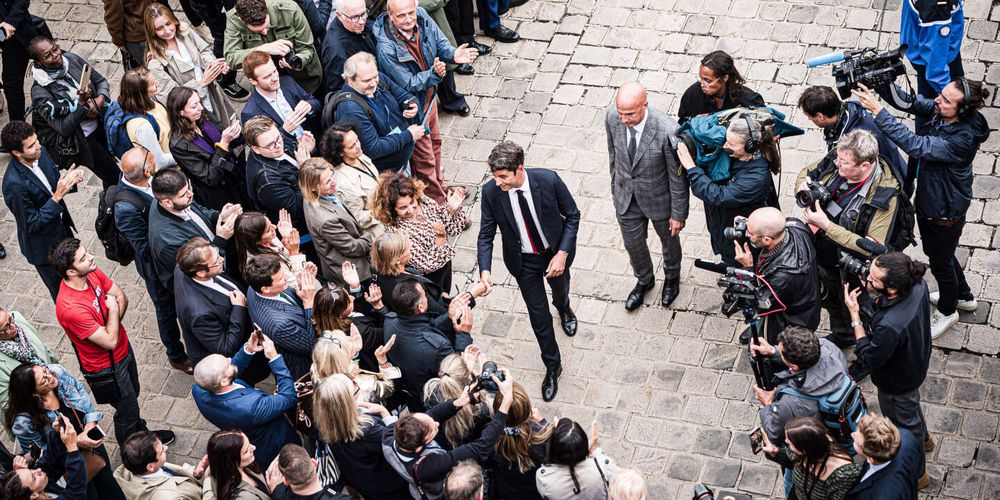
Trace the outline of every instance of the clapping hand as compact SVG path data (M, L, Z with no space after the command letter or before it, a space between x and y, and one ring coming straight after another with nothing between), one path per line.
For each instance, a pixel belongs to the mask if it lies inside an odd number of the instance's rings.
M276 225L277 230L279 234L283 237L289 235L294 226L293 226L290 214L286 209L283 208L279 210L279 219Z
M479 358L481 354L481 349L475 344L469 344L462 353L462 357L468 369L476 373L479 373L478 364Z
M383 365L388 364L387 354L392 348L394 344L396 339L396 335L394 333L386 343L378 347L375 352L375 356L377 361L379 365Z
M296 293L302 302L304 309L312 309L315 296L319 288L319 283L316 277L316 266L310 262L307 262L303 269L296 273L296 278L298 285Z
M283 246L289 251L290 255L294 256L299 254L300 248L300 236L298 230L293 228L288 234L281 239Z
M222 73L225 68L224 64L219 64L219 61L214 61L205 69L201 78L198 82L201 87L207 87L213 83Z
M312 133L308 131L305 131L301 138L299 138L297 147L295 153L296 160L300 165L310 158L311 152L314 150L316 142Z
M221 211L216 224L216 228L215 232L218 237L228 240L234 233L236 220L239 215L242 214L242 208L240 205L232 204L227 204Z
M383 306L382 299L383 296L380 288L377 284L373 283L369 286L369 290L364 295L365 300L375 308L380 310Z
M241 123L237 122L233 122L223 130L221 135L220 144L223 148L228 150L231 143L238 138L242 131Z
M265 479L268 490L273 493L276 487L285 482L285 478L281 472L279 463L280 457L275 457L275 458L266 470Z
M446 207L447 211L453 214L459 212L466 197L466 190L461 188L451 188L447 194Z
M357 268L351 261L345 260L341 267L341 271L343 280L349 287L355 289L360 287L360 280Z

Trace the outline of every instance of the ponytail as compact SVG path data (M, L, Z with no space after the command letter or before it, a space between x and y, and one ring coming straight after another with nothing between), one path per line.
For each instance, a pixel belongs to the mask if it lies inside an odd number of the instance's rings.
M905 295L918 283L923 279L927 266L921 262L913 260L907 255L901 252L891 252L878 256L873 263L886 271L883 280L885 287L895 289L899 295Z
M772 126L760 124L755 121L755 125L760 125L760 152L767 162L771 173L776 175L780 173L781 169L781 155L779 146L773 135L773 130Z

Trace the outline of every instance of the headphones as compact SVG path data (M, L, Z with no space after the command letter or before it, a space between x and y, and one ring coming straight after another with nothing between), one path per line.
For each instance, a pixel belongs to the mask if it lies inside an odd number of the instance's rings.
M969 101L971 97L970 90L967 79L962 77L955 81L961 88L963 92L963 98L957 108L957 114L959 118L965 118L970 110Z
M760 148L760 140L755 130L753 121L745 112L742 116L748 126L750 137L745 141L744 148L745 152L752 155L757 153Z

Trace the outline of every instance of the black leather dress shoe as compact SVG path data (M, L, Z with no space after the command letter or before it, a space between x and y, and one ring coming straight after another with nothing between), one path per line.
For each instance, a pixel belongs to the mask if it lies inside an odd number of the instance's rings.
M558 391L558 380L562 371L561 365L554 371L547 371L542 384L542 391L543 401L548 402L552 401L555 397Z
M519 34L508 28L502 25L501 25L496 29L490 29L484 30L484 34L502 43L512 43L517 42L520 38Z
M474 41L469 44L469 47L474 48L478 51L478 55L484 55L488 54L492 52L492 47Z
M665 280L663 286L661 298L661 305L665 308L669 307L679 294L679 278L675 278L673 279Z
M739 342L744 345L748 345L751 337L752 333L751 327L747 326L741 333L739 337Z
M0 259L2 259L6 258L7 254L5 247L1 244L0 245Z
M560 311L560 319L563 331L566 335L571 337L575 335L577 331L577 318L575 314L570 308L565 311Z
M625 307L627 311L633 311L642 305L644 297L649 290L653 288L654 283L652 282L646 284L638 283L629 294L625 303Z
M472 110L466 105L464 105L458 108L448 108L443 106L439 109L447 113L462 116L468 116Z
M469 64L462 64L455 67L454 72L463 75L472 75L476 72L473 66Z
M527 3L528 0L510 0L509 5L510 8L513 8L521 6Z

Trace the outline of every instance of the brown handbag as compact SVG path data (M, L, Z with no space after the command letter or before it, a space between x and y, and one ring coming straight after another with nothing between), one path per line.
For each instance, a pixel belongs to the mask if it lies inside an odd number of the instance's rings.
M87 483L91 482L98 473L107 466L107 463L103 456L90 449L79 449L80 454L83 456L87 473ZM71 408L71 411L80 426L82 432L84 426L76 410Z

